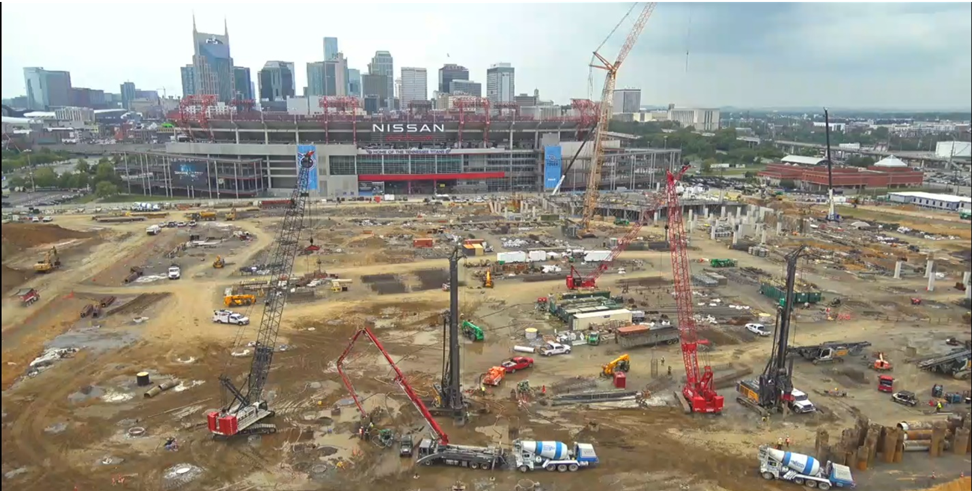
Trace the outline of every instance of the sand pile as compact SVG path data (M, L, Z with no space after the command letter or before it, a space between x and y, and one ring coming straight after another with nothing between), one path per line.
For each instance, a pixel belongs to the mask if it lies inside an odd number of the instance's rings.
M33 271L27 271L11 268L6 265L2 265L2 288L0 288L0 295L4 296L10 291L27 281L33 274Z
M12 255L29 248L46 244L56 243L72 239L77 239L91 237L94 233L66 229L57 225L28 223L9 223L2 225L2 261Z
M972 477L965 477L952 481L938 485L931 488L926 488L926 491L967 491L972 488Z

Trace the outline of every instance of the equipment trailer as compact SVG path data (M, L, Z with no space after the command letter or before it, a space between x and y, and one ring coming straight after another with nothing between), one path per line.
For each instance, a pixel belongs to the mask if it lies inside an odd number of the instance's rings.
M972 350L968 349L961 349L952 352L946 355L936 357L917 362L920 369L952 376L958 379L967 379L972 371L969 366L972 366Z
M797 346L788 348L788 350L798 354L805 359L810 361L814 364L833 362L843 362L846 356L855 356L861 354L865 348L871 346L871 343L867 341L862 342L848 343L828 342L813 346L809 346L801 347Z

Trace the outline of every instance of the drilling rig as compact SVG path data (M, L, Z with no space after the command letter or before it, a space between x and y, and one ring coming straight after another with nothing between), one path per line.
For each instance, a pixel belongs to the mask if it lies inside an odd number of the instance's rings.
M450 306L443 326L448 328L447 340L449 344L443 355L442 381L435 388L438 394L437 404L433 404L432 411L440 415L451 415L460 423L464 422L465 416L466 402L460 387L461 367L460 361L459 302L459 262L462 257L462 247L457 244L449 258L449 280Z
M242 387L237 387L227 375L221 375L219 379L221 385L233 398L219 410L208 414L208 430L215 435L228 437L240 434L263 433L275 433L276 427L271 424L257 424L262 420L275 415L262 395L269 375L278 334L288 294L290 290L289 283L298 249L308 195L307 191L310 171L315 165L314 151L309 151L300 156L300 165L296 184L292 191L281 227L268 258L270 282L251 362L249 374Z

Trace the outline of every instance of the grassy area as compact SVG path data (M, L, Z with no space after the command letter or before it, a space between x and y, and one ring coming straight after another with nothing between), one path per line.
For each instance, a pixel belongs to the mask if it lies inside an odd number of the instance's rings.
M717 168L711 169L709 172L701 174L705 176L716 177L743 177L748 172L759 172L766 169L766 165L753 165L743 168L731 168L725 169Z
M121 194L106 198L98 198L94 193L90 193L65 202L64 204L91 204L98 203L102 204L119 203L154 202L173 202L181 200L185 200L185 198L172 198L164 196L154 196Z

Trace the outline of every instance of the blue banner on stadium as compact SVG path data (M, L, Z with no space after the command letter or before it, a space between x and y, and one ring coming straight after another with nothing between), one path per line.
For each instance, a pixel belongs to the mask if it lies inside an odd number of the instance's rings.
M301 158L308 152L314 152L312 159L314 164L309 171L308 182L308 191L316 191L319 189L318 176L318 163L319 163L316 145L297 145L296 165L299 173Z
M550 190L554 189L560 181L562 174L562 147L558 145L556 146L545 146L544 177L544 185L545 189Z

